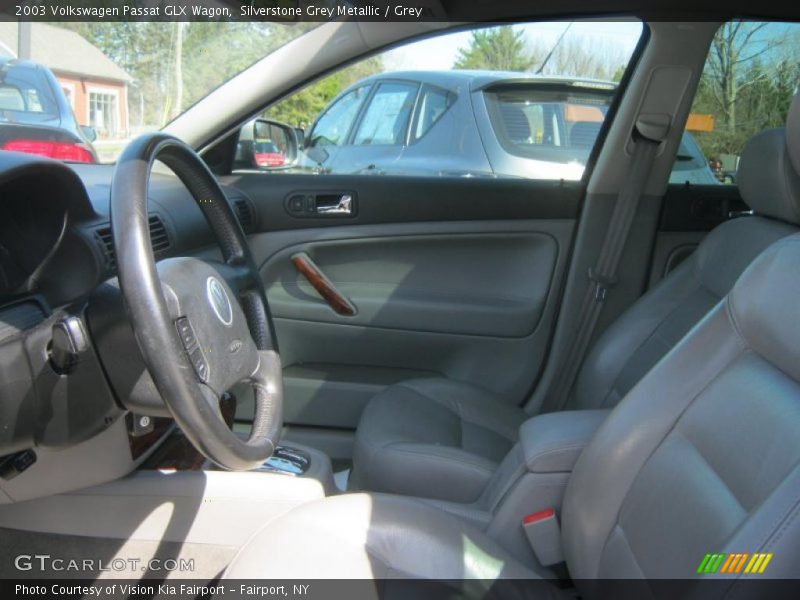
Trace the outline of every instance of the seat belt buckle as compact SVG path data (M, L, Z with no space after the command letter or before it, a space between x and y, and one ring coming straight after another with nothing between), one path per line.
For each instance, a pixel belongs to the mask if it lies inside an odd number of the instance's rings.
M548 508L529 515L523 518L523 529L530 545L539 562L543 566L551 566L564 561L559 523L554 508Z

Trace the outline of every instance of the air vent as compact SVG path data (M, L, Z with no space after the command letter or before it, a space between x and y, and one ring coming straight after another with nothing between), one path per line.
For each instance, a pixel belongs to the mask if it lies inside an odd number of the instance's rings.
M162 220L156 215L149 216L149 228L151 244L154 254L158 258L171 248L171 242L165 226ZM115 270L117 265L113 240L113 236L109 225L105 225L95 229L95 234L106 262L106 266L110 269Z
M255 217L252 209L248 201L243 198L238 198L233 201L234 208L242 228L245 232L249 233L253 231L255 223Z
M116 268L115 252L113 242L113 236L109 226L104 226L95 230L95 235L100 245L101 250L103 254L107 268L112 269Z
M151 242L151 246L155 255L159 256L168 250L171 245L167 231L161 219L155 215L151 215L149 219L149 229Z

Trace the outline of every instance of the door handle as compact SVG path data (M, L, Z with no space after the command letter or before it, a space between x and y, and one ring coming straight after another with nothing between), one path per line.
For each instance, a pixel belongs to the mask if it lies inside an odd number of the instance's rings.
M344 194L340 196L317 196L316 207L318 215L346 215L348 216L353 214L353 197L349 194Z
M301 275L302 274L315 290L337 314L344 316L355 316L356 312L356 308L349 299L338 290L335 286L324 274L307 253L303 252L295 253L291 258L292 262Z
M285 209L295 218L331 218L354 217L357 212L357 194L352 191L329 191L323 192L316 191L312 192L294 192L285 200Z

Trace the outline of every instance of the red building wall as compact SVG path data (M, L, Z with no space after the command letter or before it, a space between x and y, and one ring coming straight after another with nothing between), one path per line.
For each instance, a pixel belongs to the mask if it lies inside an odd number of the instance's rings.
M112 139L126 136L129 128L127 94L127 85L122 82L108 80L92 79L57 72L53 72L61 84L72 106L73 111L79 124L94 126L98 131L98 137L106 139ZM115 101L116 114L114 120L116 124L115 130L104 128L101 123L90 123L89 99L91 94L101 94L114 97Z

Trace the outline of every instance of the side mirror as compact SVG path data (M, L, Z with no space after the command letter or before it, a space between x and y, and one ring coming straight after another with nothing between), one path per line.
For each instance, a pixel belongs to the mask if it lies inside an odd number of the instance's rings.
M80 129L84 136L91 142L96 141L97 137L97 132L93 127L85 125L80 125Z
M255 119L244 125L241 130L237 147L234 167L240 169L255 169L268 170L283 169L294 165L297 161L300 146L295 128L280 122L264 119Z
M296 134L292 127L284 123L263 119L256 119L253 125L253 156L255 164L260 168L278 168L292 165L296 160L299 146Z
M295 127L294 129L299 148L301 149L305 148L305 133L304 129L299 127Z

